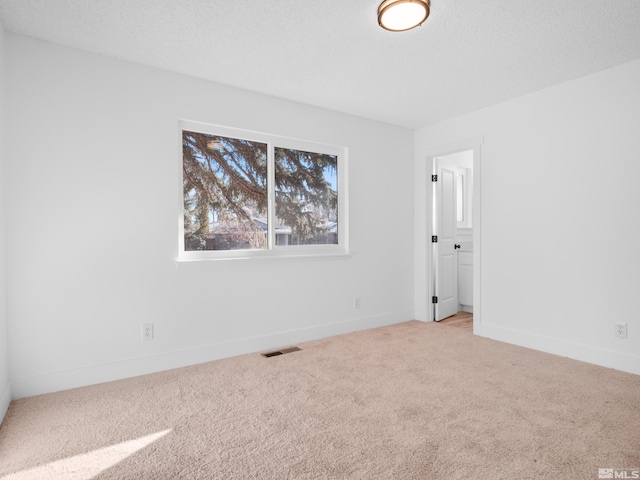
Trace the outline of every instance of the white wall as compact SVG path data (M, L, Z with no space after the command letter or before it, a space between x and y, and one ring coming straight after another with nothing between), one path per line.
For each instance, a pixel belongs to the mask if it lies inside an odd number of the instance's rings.
M10 349L12 392L16 398L165 369L251 351L263 350L347 331L413 319L413 148L411 131L98 56L12 34L6 34L7 80L7 219ZM349 148L351 258L338 260L197 262L176 264L180 203L181 147L178 126L179 117L342 146ZM143 322L155 323L155 341L142 343L140 329ZM361 309L353 310L353 296L361 297Z
M637 300L640 289L640 255L634 242L640 235L638 218L640 165L640 64L638 60L479 111L417 130L415 136L416 158L416 312L427 301L424 293L425 259L419 259L425 246L425 156L429 151L472 138L483 137L481 183L481 330L482 335L634 373L640 374L640 315L637 310ZM613 338L615 321L628 323L628 339Z
M5 185L4 165L5 161L4 146L4 119L5 105L4 101L5 85L5 70L4 49L5 35L1 23L0 25L0 424L4 417L11 399L11 392L9 378L9 366L8 345L6 281L5 244L5 222L4 217L5 209L4 205Z

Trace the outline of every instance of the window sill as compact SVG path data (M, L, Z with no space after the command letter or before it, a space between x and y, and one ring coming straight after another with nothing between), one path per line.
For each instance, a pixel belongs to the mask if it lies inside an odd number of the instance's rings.
M208 257L196 258L176 258L176 267L182 264L191 264L215 262L228 262L233 263L238 262L261 263L284 262L309 261L325 261L342 260L351 259L353 252L332 252L330 253L304 253L280 255L241 256Z

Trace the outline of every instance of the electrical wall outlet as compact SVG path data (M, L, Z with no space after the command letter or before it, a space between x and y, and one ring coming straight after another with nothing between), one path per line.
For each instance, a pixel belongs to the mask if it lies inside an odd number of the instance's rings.
M353 302L353 308L355 309L359 309L361 305L361 302L360 297L354 297Z
M153 340L154 336L154 334L153 323L142 324L142 340L146 341L151 340Z
M627 323L625 322L616 322L615 325L615 337L622 338L627 338Z

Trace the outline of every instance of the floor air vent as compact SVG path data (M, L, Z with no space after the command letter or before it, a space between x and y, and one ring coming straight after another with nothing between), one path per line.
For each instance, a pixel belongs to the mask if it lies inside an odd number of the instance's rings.
M290 348L286 348L270 352L260 354L263 356L269 358L267 357L272 357L281 355L302 350L298 347L288 347Z

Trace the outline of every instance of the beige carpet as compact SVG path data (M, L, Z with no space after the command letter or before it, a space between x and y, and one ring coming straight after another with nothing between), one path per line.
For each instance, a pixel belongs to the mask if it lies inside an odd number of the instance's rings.
M0 479L30 479L398 479L599 479L599 468L640 468L640 377L473 336L466 330L433 323L410 322L301 344L303 350L269 358L253 354L182 369L12 402L0 432Z

